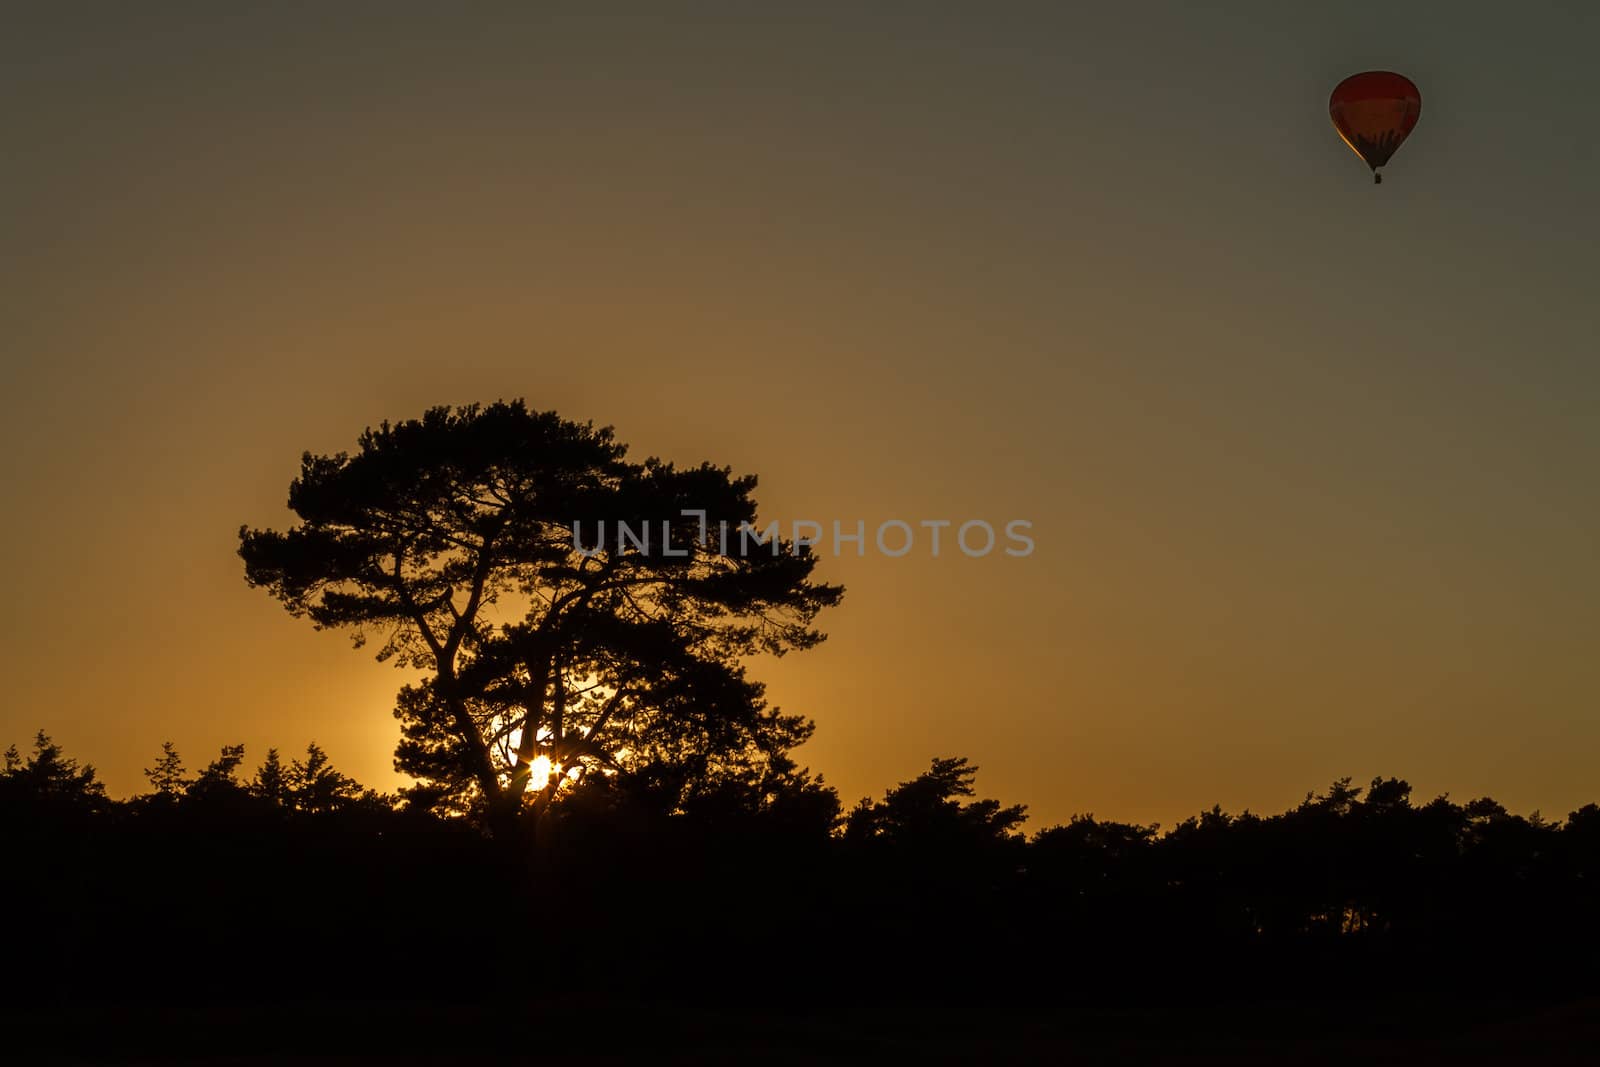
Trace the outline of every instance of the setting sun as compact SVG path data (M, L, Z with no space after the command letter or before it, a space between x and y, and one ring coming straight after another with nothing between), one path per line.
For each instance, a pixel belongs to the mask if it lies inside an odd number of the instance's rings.
M547 787L555 769L549 756L541 753L529 763L530 775L530 788L536 791Z

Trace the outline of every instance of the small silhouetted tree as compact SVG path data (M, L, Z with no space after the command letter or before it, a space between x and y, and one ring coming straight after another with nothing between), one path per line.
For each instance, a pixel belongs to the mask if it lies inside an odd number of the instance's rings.
M276 805L286 805L288 794L288 784L286 771L282 765L278 750L274 748L269 748L265 758L248 788L253 795Z
M222 746L219 755L195 779L188 787L185 794L186 799L208 803L232 801L244 796L246 791L238 780L238 772L243 760L245 748L243 744Z
M165 801L174 801L184 793L190 783L180 756L171 740L162 743L162 754L151 768L144 769L143 773L150 782L154 796Z
M46 815L87 815L105 811L110 803L92 765L79 765L76 760L66 756L60 746L41 730L36 733L32 753L25 759L13 744L4 753L4 769L0 773L0 804L9 813L21 814L31 812Z
M197 783L223 783L237 785L237 774L244 757L245 748L243 744L222 746L218 757L207 766L197 779Z
M848 816L845 829L845 840L860 842L876 840L906 846L933 849L1017 843L1021 840L1017 830L1026 819L1026 806L1003 806L997 800L985 799L963 803L961 798L975 796L974 781L978 768L969 764L966 757L935 759L927 772L888 791L881 802L862 801Z
M313 742L308 745L305 760L294 759L284 777L285 791L290 807L310 815L342 810L362 796L363 790L358 783L334 769L326 752Z

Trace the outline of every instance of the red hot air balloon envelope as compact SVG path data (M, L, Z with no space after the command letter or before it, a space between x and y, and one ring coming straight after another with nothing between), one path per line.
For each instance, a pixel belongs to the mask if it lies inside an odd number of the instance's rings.
M1329 104L1330 115L1336 129L1347 145L1369 165L1373 172L1375 183L1382 183L1379 169L1386 164L1418 122L1421 106L1420 92L1410 80L1399 74L1383 71L1371 71L1350 76L1334 88Z

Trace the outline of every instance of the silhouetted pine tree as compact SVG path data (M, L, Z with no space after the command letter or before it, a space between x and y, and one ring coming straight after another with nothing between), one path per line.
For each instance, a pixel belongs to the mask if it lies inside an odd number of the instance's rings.
M180 755L171 740L162 743L162 754L152 768L146 768L143 772L153 788L154 796L170 801L174 801L185 792L191 782L187 776Z
M281 763L278 751L275 747L268 749L265 759L248 788L253 795L276 805L285 806L288 801L288 781L286 772Z

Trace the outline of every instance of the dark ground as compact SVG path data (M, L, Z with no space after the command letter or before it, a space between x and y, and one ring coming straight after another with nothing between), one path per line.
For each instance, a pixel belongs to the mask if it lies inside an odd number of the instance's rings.
M713 1005L591 998L547 1001L530 1007L388 1001L251 1003L191 1007L128 1001L113 1007L63 1004L24 1013L9 1009L0 1016L10 1054L20 1063L408 1064L573 1062L587 1064L1077 1063L1098 1064L1594 1064L1600 1051L1600 1001L1588 1000L1554 1007L1522 1005L1510 1000L1454 1005L1412 999L1315 1005L1286 1002L1156 1009L1099 1009L1065 1006L1053 1009L963 1011L956 1001L888 1006L856 998L843 980L827 1010L801 1013L732 1012Z

